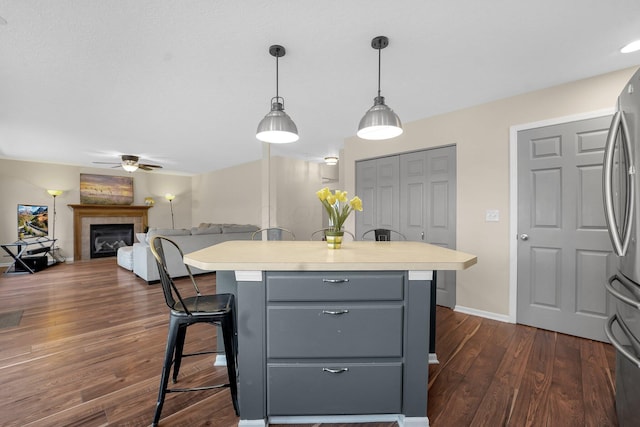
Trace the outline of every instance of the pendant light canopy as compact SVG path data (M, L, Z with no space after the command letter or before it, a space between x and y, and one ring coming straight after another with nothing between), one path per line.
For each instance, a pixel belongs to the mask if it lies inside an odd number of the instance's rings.
M379 36L372 39L371 45L373 49L377 49L379 57L378 66L378 90L377 95L374 99L374 105L369 109L361 120L359 124L357 135L358 137L369 140L381 140L393 138L403 133L402 125L400 120L393 110L386 105L380 91L381 57L381 50L388 46L388 38L384 36Z
M278 59L286 54L285 47L278 45L272 45L269 49L269 53L276 58L276 96L271 99L271 110L260 122L257 129L256 138L261 141L271 143L289 143L297 141L299 138L297 128L294 122L284 111L284 99L279 96L278 89Z

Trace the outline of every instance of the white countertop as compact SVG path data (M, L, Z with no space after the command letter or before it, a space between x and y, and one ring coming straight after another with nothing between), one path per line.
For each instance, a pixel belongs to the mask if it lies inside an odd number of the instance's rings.
M353 241L343 242L341 249L328 249L325 241L242 241L238 240L221 243L184 255L184 263L204 270L281 271L334 271L431 270L463 270L477 263L477 256L420 242L391 242Z

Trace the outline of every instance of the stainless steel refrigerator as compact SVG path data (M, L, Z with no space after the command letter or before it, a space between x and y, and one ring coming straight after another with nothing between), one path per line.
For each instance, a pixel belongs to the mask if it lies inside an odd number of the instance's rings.
M609 339L616 349L616 409L620 426L640 426L640 246L640 194L640 105L640 70L638 70L624 88L618 99L617 111L613 117L606 144L603 169L603 187L605 211L609 232L615 253L614 273L604 285L615 302L615 309L606 324L605 331Z

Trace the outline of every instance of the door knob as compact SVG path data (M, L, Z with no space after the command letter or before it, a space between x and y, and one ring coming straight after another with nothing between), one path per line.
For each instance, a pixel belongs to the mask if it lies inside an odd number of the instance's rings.
M530 238L529 237L528 235L523 233L519 236L521 240L526 241Z

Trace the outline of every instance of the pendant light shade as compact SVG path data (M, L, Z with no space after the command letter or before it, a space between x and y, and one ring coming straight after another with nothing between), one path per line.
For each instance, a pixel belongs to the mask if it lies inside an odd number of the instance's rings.
M278 81L278 59L286 54L285 48L279 45L272 45L269 50L269 53L276 58L276 95L271 101L271 110L259 123L256 134L256 138L261 141L271 143L289 143L297 141L299 139L297 127L291 118L284 112L284 99L279 96L278 89L279 84Z
M357 136L363 139L372 140L383 140L393 138L403 133L402 125L400 120L393 110L386 105L384 98L381 94L380 87L381 50L388 46L388 38L384 36L379 36L372 39L371 46L378 51L379 56L378 67L378 96L374 98L374 104L364 115L359 124Z

